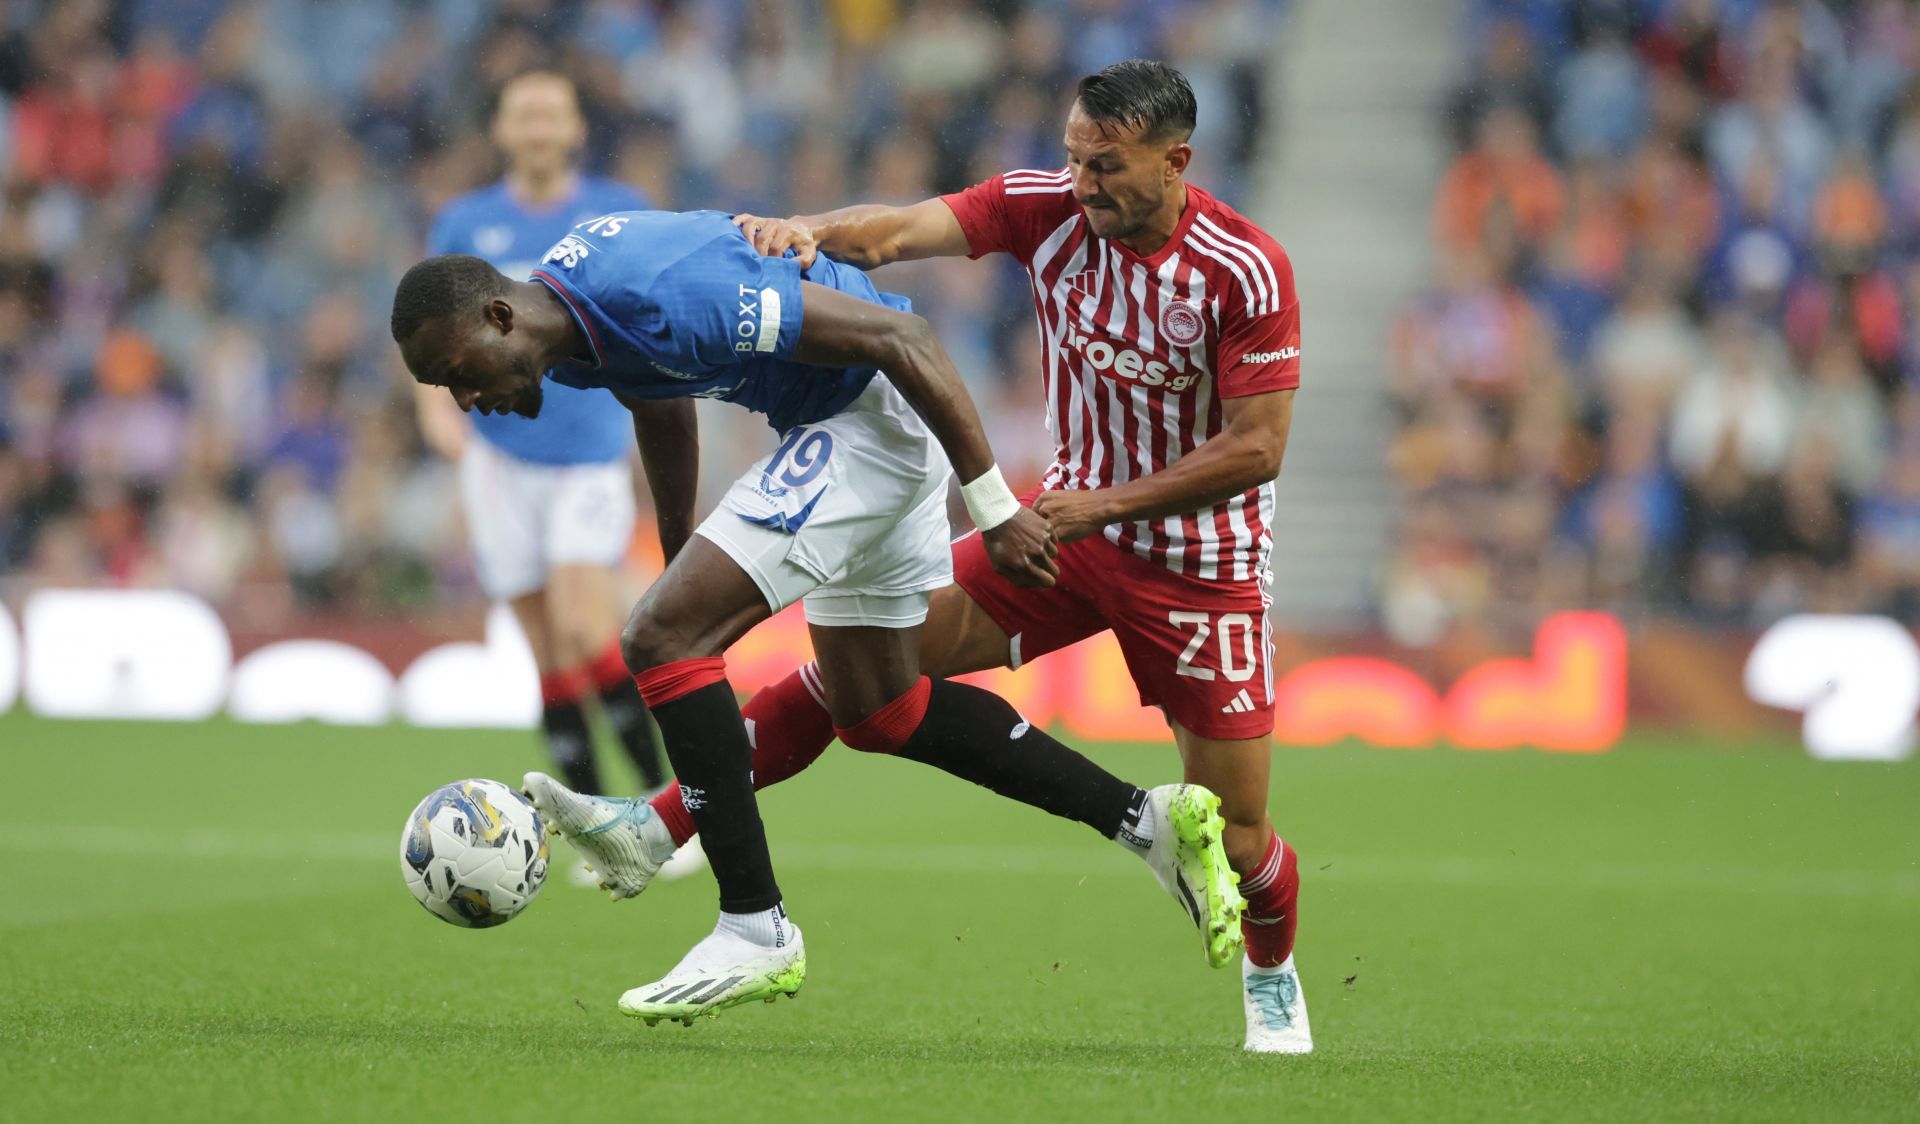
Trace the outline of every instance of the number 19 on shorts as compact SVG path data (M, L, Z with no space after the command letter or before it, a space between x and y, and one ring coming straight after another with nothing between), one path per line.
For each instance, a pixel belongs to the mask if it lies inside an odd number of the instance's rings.
M1211 614L1198 611L1170 611L1167 616L1170 623L1183 630L1192 630L1192 635L1177 659L1176 674L1205 681L1216 680L1216 669L1203 665L1217 656L1218 676L1232 682L1242 682L1251 678L1259 667L1257 644L1264 642L1250 613Z

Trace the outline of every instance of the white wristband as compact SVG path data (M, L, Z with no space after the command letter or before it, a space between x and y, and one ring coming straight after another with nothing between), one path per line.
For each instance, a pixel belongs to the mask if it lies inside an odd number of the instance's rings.
M1011 519L1020 510L1020 504L1005 482L997 464L976 479L961 486L962 498L976 527L982 531L990 530Z

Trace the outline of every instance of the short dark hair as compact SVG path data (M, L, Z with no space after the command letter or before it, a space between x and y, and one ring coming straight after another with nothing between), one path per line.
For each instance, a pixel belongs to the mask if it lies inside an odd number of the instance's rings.
M1143 137L1153 139L1185 138L1191 135L1197 119L1197 103L1191 87L1182 73L1161 61L1146 59L1128 59L1108 66L1082 79L1078 85L1076 99L1088 117L1105 129L1111 126L1139 128Z
M491 121L498 117L500 110L504 104L506 92L514 86L528 79L559 82L566 87L578 113L584 113L584 107L581 103L582 97L577 83L567 74L543 65L537 65L517 72L490 92L487 104L487 120Z
M424 259L407 270L396 289L391 313L390 330L395 343L403 343L428 321L464 313L508 291L508 280L486 260L471 255L449 254Z

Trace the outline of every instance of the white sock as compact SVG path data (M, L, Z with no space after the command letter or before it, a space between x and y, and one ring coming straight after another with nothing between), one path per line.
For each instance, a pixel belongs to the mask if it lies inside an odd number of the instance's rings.
M1147 790L1136 788L1136 793L1118 830L1112 838L1121 845L1144 859L1151 848L1155 831L1155 819Z
M781 903L768 910L750 913L737 913L721 912L715 931L728 933L765 948L782 948L791 937L792 927Z

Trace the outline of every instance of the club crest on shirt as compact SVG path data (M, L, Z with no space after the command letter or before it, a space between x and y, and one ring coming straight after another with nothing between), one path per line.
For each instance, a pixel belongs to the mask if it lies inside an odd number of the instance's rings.
M1192 301L1174 300L1167 303L1162 309L1159 319L1160 333L1165 340L1174 345L1184 347L1191 346L1200 340L1204 333L1204 319L1198 307Z

